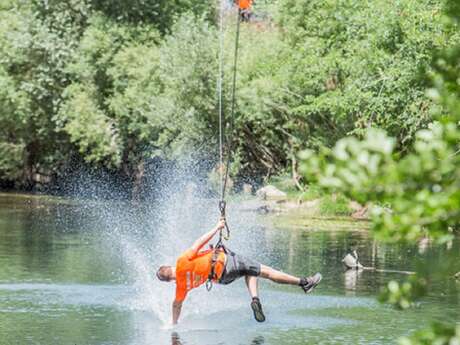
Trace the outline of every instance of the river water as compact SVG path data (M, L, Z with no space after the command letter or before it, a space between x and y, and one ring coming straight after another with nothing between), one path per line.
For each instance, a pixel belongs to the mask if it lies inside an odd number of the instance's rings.
M6 194L0 196L0 344L65 344L90 345L129 344L223 345L238 344L388 344L434 321L460 322L460 285L451 276L453 270L460 270L460 243L458 239L442 246L425 243L415 246L381 244L372 239L364 223L315 221L307 228L294 225L275 227L265 218L240 210L237 202L229 206L229 221L232 232L229 246L235 251L296 275L304 275L320 271L325 278L312 295L305 295L298 287L278 286L270 282L260 282L260 293L267 319L262 325L254 321L249 306L249 300L243 280L228 286L215 286L210 293L203 287L192 291L184 304L181 322L175 329L170 326L170 305L174 295L174 285L159 282L153 277L159 264L174 264L174 259L202 233L214 225L218 213L214 201L196 199L191 192L172 197L159 207L111 202L78 201ZM396 273L344 272L340 261L350 248L357 248L363 263L383 269L423 270L429 279L431 292L415 308L401 312L375 301L380 288L393 279L400 280L405 277Z

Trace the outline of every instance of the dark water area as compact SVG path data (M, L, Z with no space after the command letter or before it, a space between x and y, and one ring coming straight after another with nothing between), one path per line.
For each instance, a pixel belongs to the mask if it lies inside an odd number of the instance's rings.
M249 306L249 299L243 280L228 286L215 286L209 294L204 287L193 290L184 304L181 324L173 328L170 324L170 307L174 294L174 286L158 282L154 275L156 267L163 263L169 264L201 234L213 226L218 215L215 201L197 199L192 192L172 196L162 208L117 202L74 201L54 198L13 195L0 195L0 344L114 344L189 344L255 344L394 344L399 337L429 325L431 321L460 322L460 286L451 275L460 269L460 239L440 246L427 242L411 246L377 243L360 222L343 227L337 222L315 222L309 231L293 226L272 227L267 219L239 210L238 203L231 204L228 212L232 235L229 245L233 250L269 265L296 275L304 275L320 271L324 279L312 295L306 295L298 288L261 281L260 293L268 321L262 324L254 322ZM362 264L383 269L422 270L429 280L429 293L416 307L406 311L399 311L375 301L380 289L390 280L402 280L407 276L391 273L344 271L340 261L350 248L357 248Z

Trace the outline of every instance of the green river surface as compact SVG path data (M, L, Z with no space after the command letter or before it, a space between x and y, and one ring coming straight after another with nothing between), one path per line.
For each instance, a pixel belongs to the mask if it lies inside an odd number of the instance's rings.
M238 204L229 206L229 222L232 232L229 246L235 251L296 275L305 275L320 271L324 279L313 294L305 295L298 287L280 286L264 281L259 286L267 321L260 324L254 321L249 305L250 301L242 279L229 286L214 286L210 293L203 286L191 292L184 305L180 324L174 328L169 324L171 303L174 295L174 285L155 280L155 270L161 263L174 264L174 259L200 235L214 224L218 214L215 201L198 199L185 195L173 197L160 208L111 202L83 202L46 197L0 194L0 344L59 344L90 345L129 344L135 345L158 344L196 345L263 344L395 344L398 338L428 325L433 321L460 322L460 285L451 275L460 269L460 239L441 246L428 243L410 246L377 243L372 237L365 222L315 220L305 226L290 225L282 226L267 225L268 219L240 209ZM390 280L403 280L406 276L394 273L344 271L340 261L351 247L357 247L362 264L382 269L421 270L428 276L430 291L414 309L399 311L375 301L380 289Z

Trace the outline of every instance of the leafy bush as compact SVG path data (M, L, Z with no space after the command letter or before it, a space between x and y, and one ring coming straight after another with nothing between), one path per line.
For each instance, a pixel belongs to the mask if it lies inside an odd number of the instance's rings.
M431 344L448 345L456 344L460 343L460 326L456 326L447 324L439 323L440 322L432 324L429 328L418 331L414 334L409 337L405 337L399 340L399 344L402 345L433 345Z
M324 150L317 156L311 151L304 151L301 156L304 161L302 168L309 180L313 180L330 192L340 192L353 199L363 203L370 202L391 204L391 213L375 207L372 214L375 232L383 239L395 241L413 241L428 234L440 241L445 241L451 238L450 229L460 223L460 195L458 187L460 183L460 159L457 153L460 131L455 123L435 123L428 129L419 131L411 153L402 158L398 158L394 151L394 140L381 131L371 130L362 142L352 137L340 140L332 150Z
M440 13L440 3L427 0L415 2L411 1L388 2L383 0L366 3L346 0L336 1L287 0L279 2L279 21L284 30L284 37L290 44L292 52L287 70L291 96L286 99L290 113L308 123L309 145L315 148L324 145L330 146L346 134L363 134L367 128L376 126L387 130L391 136L396 137L398 147L406 148L414 138L415 131L430 121L430 111L433 107L431 101L424 95L425 79L419 71L428 67L433 49L447 46L450 35L445 35Z
M395 281L391 281L383 290L378 299L382 302L387 302L393 305L399 309L407 309L415 305L415 301L426 294L426 282L423 278L419 278L413 274L406 282L400 283Z
M330 216L347 216L351 214L350 208L348 207L349 201L348 199L341 195L327 195L320 199L319 209L321 215Z
M24 176L24 184L30 183L30 173L40 166L59 173L69 158L77 155L89 165L106 168L132 178L144 160L156 156L173 160L189 155L207 162L210 170L215 166L217 153L217 105L218 35L214 5L189 1L158 1L146 4L142 1L96 1L90 0L15 2L3 0L0 7L0 87L0 118L2 141L23 148L22 163L8 169L20 169L10 176ZM436 106L425 94L427 79L421 70L428 69L433 49L442 48L457 42L459 36L455 28L442 26L440 2L402 0L395 4L382 0L367 3L356 0L283 0L259 5L265 12L263 21L242 24L238 66L235 129L227 133L234 141L234 162L230 168L235 182L251 180L260 181L284 171L297 173L297 152L304 148L332 147L343 136L353 134L363 138L368 127L380 127L395 139L393 152L407 153L418 129L426 127ZM224 84L224 114L229 118L236 12L225 17ZM450 61L446 54L441 60Z
M384 202L390 206L392 212L387 212L377 209L373 214L373 228L380 237L388 241L401 241L414 242L424 236L434 238L440 243L452 238L452 232L460 226L460 157L459 153L460 133L459 122L460 88L458 84L460 69L458 62L460 57L460 45L456 45L434 55L433 70L430 74L434 87L428 92L439 105L437 116L438 121L431 124L429 128L417 131L413 145L409 147L409 153L402 157L395 149L395 138L390 137L381 130L368 130L365 139L347 138L338 141L332 150L323 149L319 154L309 151L303 152L303 170L309 179L317 181L319 185L328 190L339 191L360 201ZM459 329L454 324L448 325L434 324L431 328L420 331L408 338L402 338L400 344L454 344L459 342ZM415 277L401 285L391 281L382 298L403 309L411 306L414 298L419 297L425 293L424 282ZM460 17L460 8L457 1L447 1L447 9L450 16L449 29L458 30L458 21Z

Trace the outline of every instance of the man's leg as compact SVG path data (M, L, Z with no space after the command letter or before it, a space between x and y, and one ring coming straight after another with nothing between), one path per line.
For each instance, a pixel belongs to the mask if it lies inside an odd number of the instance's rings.
M263 315L262 306L258 297L258 277L268 279L281 284L298 285L307 293L312 291L315 286L321 281L321 275L318 273L311 277L300 278L281 272L252 260L231 252L227 257L227 260L224 272L219 282L222 284L228 284L240 277L244 277L250 294L252 298L251 307L254 313L254 316L257 321L261 322L265 321L265 316Z
M301 280L300 278L290 275L280 271L274 269L268 266L262 265L261 266L261 271L260 276L263 278L268 279L272 281L280 284L299 285Z
M261 264L260 276L263 278L268 279L274 282L281 284L298 285L303 289L305 293L309 293L318 285L322 278L321 274L317 273L314 275L309 277L301 278L296 277Z
M258 297L258 278L254 276L245 276L245 281L249 292L252 298L254 298Z
M252 309L254 314L255 319L259 322L264 322L265 320L265 316L262 309L262 306L258 297L258 277L254 276L245 276L245 280L247 287L252 299L251 306Z

